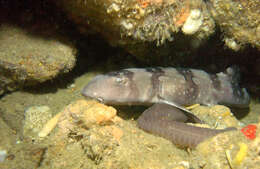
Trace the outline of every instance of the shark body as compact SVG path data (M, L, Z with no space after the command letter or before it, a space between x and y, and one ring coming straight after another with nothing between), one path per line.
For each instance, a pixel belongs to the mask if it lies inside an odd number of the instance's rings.
M239 76L238 71L234 68L229 68L224 72L213 74L206 73L205 71L193 69L169 68L164 68L158 67L156 68L148 68L140 69L136 68L128 69L124 69L119 71L97 76L92 80L83 88L82 93L84 96L102 101L104 103L114 105L154 105L144 111L142 115L138 118L137 123L140 128L146 131L163 137L181 146L193 148L206 139L223 132L237 130L233 127L219 130L199 127L189 125L185 122L202 123L202 121L182 106L199 103L205 105L223 104L228 106L245 108L249 106L250 97L245 89L239 87Z
M236 107L248 107L249 103L249 96L246 90L239 87L239 74L236 69L232 68L226 69L225 73L209 74L204 71L195 69L172 68L170 67L166 68L159 67L155 68L134 68L126 69L97 76L86 85L82 91L84 96L100 100L107 104L118 105L150 105L156 103L164 103L174 105L179 107L188 105L197 104L210 105L221 104Z

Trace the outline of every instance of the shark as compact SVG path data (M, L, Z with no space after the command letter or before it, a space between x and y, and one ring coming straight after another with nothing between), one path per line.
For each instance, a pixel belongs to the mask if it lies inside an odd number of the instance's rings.
M187 126L186 121L192 121L196 123L202 123L191 111L186 109L185 106L196 104L200 104L209 106L219 104L240 108L248 108L250 101L250 97L245 88L241 88L239 84L240 79L240 75L238 67L233 66L227 68L224 72L220 72L215 74L208 73L202 70L185 68L163 67L135 68L130 68L99 75L93 78L82 90L82 95L86 97L98 100L106 104L113 105L143 105L152 106L144 112L138 120L139 127L146 131L160 135L166 138L170 135L177 135L170 140L176 143L176 139L182 140L181 138L190 142L199 138L204 138L192 144L184 143L182 144L192 147L194 147L203 140L216 134L220 133L219 130L212 129L210 130L193 126ZM178 116L180 112L189 118L182 120L184 119L173 118L169 123L168 116ZM198 133L194 136L187 136L187 131L196 130ZM166 114L168 115L162 118L155 118L156 111L162 116ZM150 123L157 124L155 127L151 127ZM227 129L221 130L221 132L228 131L231 129ZM171 128L176 130L165 132ZM169 125L173 125L175 127L169 127ZM159 119L163 119L165 121L160 121ZM166 123L168 127L164 127ZM165 135L161 133L166 133Z

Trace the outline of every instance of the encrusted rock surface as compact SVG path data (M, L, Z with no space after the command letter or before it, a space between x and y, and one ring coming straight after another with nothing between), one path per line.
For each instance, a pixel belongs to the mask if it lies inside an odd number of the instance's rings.
M104 105L94 100L89 101L83 100L79 100L72 103L65 108L61 113L62 114L59 120L58 124L59 128L62 133L67 133L73 129L78 123L81 127L86 128L90 128L94 126L95 125L102 125L109 123L113 120L116 115L116 111L113 107Z
M68 16L77 26L81 32L90 33L93 31L100 33L109 43L115 46L121 46L134 55L142 59L149 56L153 57L166 56L178 48L184 49L183 43L186 43L185 47L190 46L191 49L200 45L202 41L206 39L214 32L215 24L208 11L205 3L201 0L138 0L134 1L118 0L91 0L87 1L83 0L78 1L70 0L60 0L55 2L58 6L62 8ZM167 42L172 42L166 48L161 46L169 43ZM177 32L184 32L182 34Z
M236 51L240 50L245 44L250 44L255 47L259 48L260 30L260 2L257 0L240 0L236 1L230 0L212 0L208 1L196 0L138 0L134 1L118 0L102 0L98 1L92 0L87 1L83 0L76 1L70 0L60 0L55 2L63 9L70 19L76 23L80 31L84 33L94 31L102 34L109 43L113 45L122 46L131 53L138 56L143 56L153 49L151 44L159 46L169 43L176 48L181 44L184 36L179 37L181 32L189 37L185 41L186 45L194 42L198 47L204 39L205 41L215 30L215 21L220 27L223 32L224 41L228 47ZM156 53L157 55L166 51L159 48L154 51L161 51ZM169 55L167 52L163 55Z
M57 38L60 27L64 28L67 23L63 25L59 23L65 21L62 15L65 14L75 25L80 31L88 35L94 32L100 34L112 45L122 47L135 56L147 63L157 63L158 60L162 64L167 63L172 65L180 63L187 63L197 57L196 51L201 44L205 44L217 27L214 25L219 25L223 33L223 39L228 47L236 51L240 50L242 46L249 44L259 48L260 30L259 24L260 20L259 1L257 0L234 1L230 0L212 0L208 1L198 0L136 0L132 1L122 0L80 0L76 1L72 0L43 1L43 0L23 2L2 0L0 5L1 15L0 19L2 23L0 30L0 95L7 91L11 91L24 86L33 85L53 78L60 74L68 72L74 67L75 61L74 46L66 40L66 34L60 35L61 38ZM79 38L72 37L80 41Z
M236 51L240 50L243 45L249 44L260 49L260 1L258 0L210 0L208 4L209 4L209 8L212 14L215 21L220 27L223 32L224 36L224 40L227 46L232 49Z
M45 139L55 144L48 147L48 151L42 163L42 168L46 168L50 164L56 168L82 167L93 166L99 168L107 167L110 168L199 168L204 167L205 169L216 168L229 168L231 164L232 167L243 168L247 165L254 169L260 161L256 159L258 150L259 140L259 130L257 130L257 136L254 141L250 140L239 130L222 133L208 139L200 144L193 150L189 153L175 145L173 145L170 141L143 131L137 128L134 122L124 120L115 115L114 109L93 101L78 100L65 108L62 115L59 120L57 128ZM199 106L193 109L198 113L194 113L207 119L218 121L217 117L221 117L222 121L219 127L234 125L240 129L238 122L231 113L229 108L223 106L217 105L210 107ZM71 159L79 160L77 164L73 163L72 160L66 162L61 159ZM104 119L103 123L99 123L99 119ZM208 126L214 127L214 123ZM107 117L107 113L110 118L102 118ZM139 159L140 155L143 159Z
M137 127L136 122L133 118L137 112L143 112L139 108L134 111L134 107L128 107L128 111L117 108L118 116L114 107L104 105L92 100L85 100L81 98L69 100L65 95L72 96L75 91L69 88L60 91L63 95L62 99L58 99L55 95L43 94L33 99L39 101L44 105L48 105L53 112L53 106L51 103L57 104L62 103L62 107L55 111L60 115L54 128L49 134L42 138L33 138L28 135L19 137L21 131L17 130L17 133L10 129L6 130L5 126L9 129L8 125L0 125L5 128L0 132L3 136L9 134L10 136L0 142L7 145L0 148L7 151L6 159L0 165L3 169L7 169L11 167L18 168L32 168L46 169L52 167L59 169L82 168L162 168L171 169L200 168L211 169L215 167L224 168L229 168L230 164L237 168L244 168L248 166L253 169L259 166L259 124L251 124L257 126L256 138L248 139L240 130L241 128L239 122L231 113L237 113L224 106L217 105L212 107L200 106L191 109L196 115L208 124L206 127L214 128L216 123L218 128L224 128L230 126L236 126L238 130L223 133L202 142L198 147L189 152L175 145L170 141L152 134L143 131ZM29 99L33 96L24 93L23 97L19 97L18 91L6 96L5 102L15 101L9 96L14 95L17 103L30 104L36 104ZM76 82L75 86L79 86L78 91L82 88L83 84ZM118 115L125 114L125 119ZM6 105L0 104L7 110ZM17 110L8 109L8 112ZM68 99L65 103L63 99Z
M194 168L198 168L202 167L206 169L217 168L221 168L225 169L234 168L241 169L248 168L252 168L256 169L260 165L259 150L259 137L260 139L259 130L259 124L251 124L257 128L255 132L256 138L252 139L247 138L240 130L236 131L223 133L209 139L202 143L198 145L196 149L192 154L191 159L194 163L193 164ZM250 132L253 133L253 131Z
M61 73L65 73L69 71L74 67L75 63L75 50L73 46L62 42L54 38L50 37L44 37L38 36L21 28L4 24L2 24L0 28L0 91L0 95L7 91L11 91L17 88L42 82L51 79L55 77Z

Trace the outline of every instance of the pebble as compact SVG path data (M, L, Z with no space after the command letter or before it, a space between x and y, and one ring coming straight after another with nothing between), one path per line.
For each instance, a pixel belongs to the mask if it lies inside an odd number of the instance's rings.
M52 118L52 114L49 107L47 106L32 106L25 110L25 118L23 130L24 135L30 136L35 133L38 133L48 121Z
M7 155L7 151L5 150L0 150L0 162L4 162L5 159Z

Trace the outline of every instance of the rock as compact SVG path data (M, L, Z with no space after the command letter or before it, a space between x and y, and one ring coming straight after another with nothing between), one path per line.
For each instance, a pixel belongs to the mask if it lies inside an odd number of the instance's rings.
M201 0L139 0L135 1L113 0L92 0L88 1L82 0L78 1L70 0L60 0L54 2L65 11L70 19L76 23L80 31L87 34L89 33L96 32L100 33L111 45L124 47L129 52L141 59L152 54L153 57L168 55L175 50L172 49L180 48L184 49L182 44L185 43L185 49L187 49L192 40L201 41L207 39L214 31L215 27L215 23L206 7L206 4ZM199 17L194 19L193 11L199 11ZM182 30L185 34L189 34L188 38L182 38L188 36L178 33ZM170 43L171 42L166 48L162 46ZM193 26L189 27L190 22L192 22ZM185 22L188 18L189 22Z
M63 111L57 114L51 119L47 122L46 121L44 127L41 127L41 129L38 134L39 137L46 137L56 126L58 123L59 131L62 135L66 135L67 134L75 128L81 127L84 128L90 128L94 126L95 125L103 125L113 121L115 116L116 116L116 109L110 106L107 106L98 102L94 100L87 101L85 100L78 100L74 102L65 107ZM110 134L114 135L117 140L119 140L122 134L118 134L117 129L113 129Z
M177 148L170 142L160 137L155 136L138 129L136 125L131 122L122 119L115 114L115 109L92 100L78 100L65 107L63 113L58 122L57 128L47 137L43 141L50 143L42 162L42 166L50 165L56 168L100 168L172 168L184 165L187 157L183 150ZM78 161L76 164L74 160Z
M110 106L107 106L98 102L94 100L87 101L85 100L79 100L72 103L65 108L59 120L58 125L59 128L62 133L67 133L80 125L81 127L86 128L90 128L94 126L95 125L103 125L112 122L114 117L116 116L116 109Z
M14 130L13 130L6 124L2 118L0 118L0 138L1 136L0 143L0 151L3 151L7 150L7 152L11 149L13 148L13 144L14 144L16 139L17 139L15 135L16 131L15 133ZM1 152L3 153L5 152Z
M260 136L259 133L259 129L256 132L256 138L252 139L247 138L240 130L223 133L220 134L199 144L196 149L192 154L191 159L193 162L193 167L198 168L202 166L206 169L217 168L222 168L227 169L232 168L241 169L248 168L257 169L260 164L259 151L259 140ZM259 124L254 126L259 128Z
M73 47L67 43L62 42L56 39L38 36L23 29L18 27L12 26L6 24L2 24L0 28L0 91L0 95L7 91L11 91L21 87L43 82L47 80L52 79L59 74L68 72L74 67L75 63L75 51Z
M52 114L49 107L47 106L31 106L33 107L29 107L25 112L25 117L23 129L23 135L25 136L34 137L52 117Z
M192 112L204 122L212 127L216 127L219 129L227 128L228 127L236 127L236 128L240 127L240 123L235 117L229 108L225 106L221 105L214 105L214 106L207 107L209 106L199 106L192 109Z
M228 0L210 0L208 4L209 4L210 10L216 22L220 27L223 32L224 36L224 40L227 46L232 49L236 51L240 49L243 45L249 44L260 49L260 0L242 0L238 1Z

